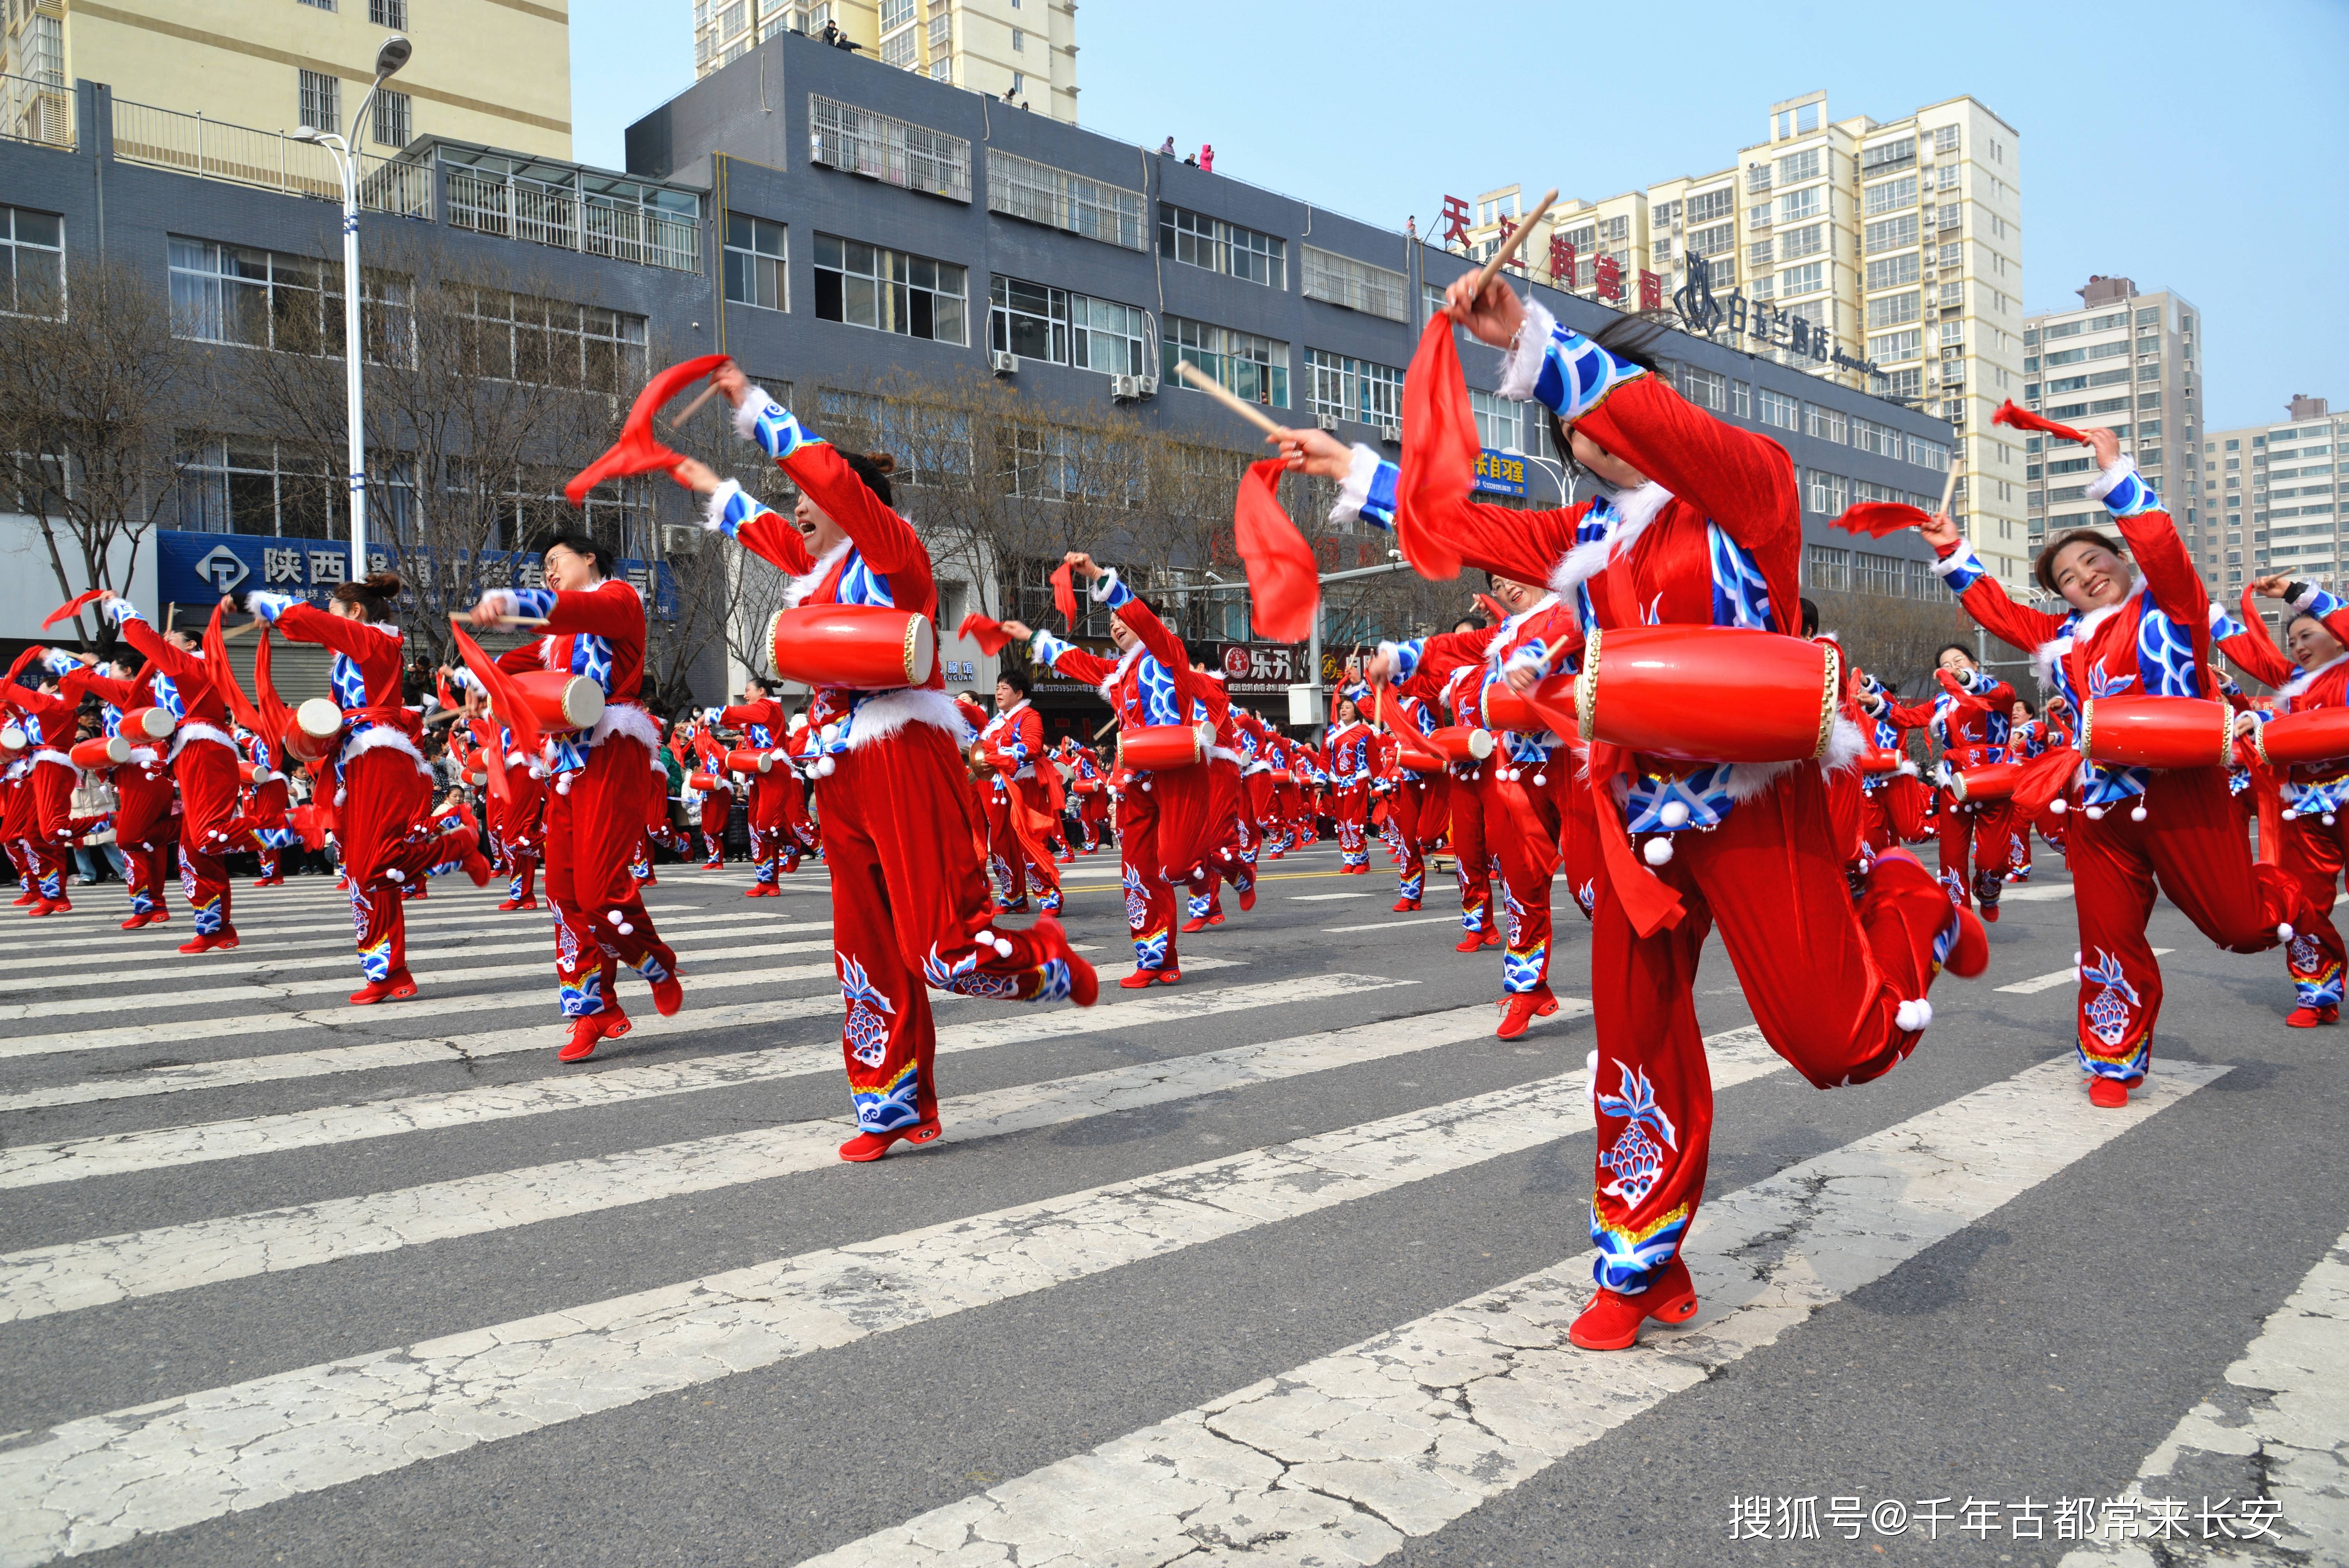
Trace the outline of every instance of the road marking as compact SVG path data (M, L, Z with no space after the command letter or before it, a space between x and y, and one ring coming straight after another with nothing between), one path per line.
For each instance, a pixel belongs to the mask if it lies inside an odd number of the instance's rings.
M613 1068L522 1082L24 1146L0 1150L0 1188L37 1185L252 1156L689 1093L839 1068L838 1045L833 1042ZM1154 991L1149 998L1088 1009L1068 1008L967 1026L984 1033L988 1044L1028 1043L1154 1024L1179 1024L1217 1014L1386 987L1396 983L1367 975L1311 976L1186 995Z
M169 923L125 933L110 923L102 934L95 930L46 941L0 942L0 955L15 953L54 954L63 947L91 954L137 954L142 961L177 959L176 946L188 940L192 932L183 917L177 916ZM407 924L411 933L465 925L509 925L515 930L543 929L549 924L550 910L544 905L536 911L498 912L492 907L470 913L419 914L410 908ZM304 934L338 934L347 941L352 927L346 903L341 903L344 918L300 924L274 925L238 923L239 937L249 944ZM647 905L647 912L658 915L700 911L707 906L666 903ZM316 945L313 943L295 943L291 945Z
M2066 968L1996 987L1997 992L2006 994L2031 995L2064 985L2076 985L2080 980L2077 968ZM2165 947L2154 947L2149 950L2156 956L2166 955L2175 950Z
M1329 928L1322 928L1325 934L1350 934L1434 923L1460 924L1463 918L1459 913L1440 915L1422 916L1409 919L1385 921Z
M546 1314L170 1398L16 1437L0 1455L0 1562L26 1565L218 1518L1022 1295L1362 1199L1588 1130L1583 1071L1571 1073L1293 1141L868 1241L791 1256ZM1777 1071L1785 1065L1767 1047L1748 1047L1713 1063L1716 1088Z
M304 1205L28 1250L0 1258L0 1321L20 1320L474 1234L840 1165L834 1150L845 1129L838 1119L824 1119ZM1474 1006L1191 1056L1156 1060L945 1100L940 1109L949 1141L969 1141L1371 1062L1490 1036L1492 1010ZM982 1026L940 1031L941 1055L1005 1044L1000 1035ZM838 1071L838 1050L826 1049L808 1071ZM1588 1003L1563 997L1561 1018L1588 1016Z
M2255 1565L2349 1562L2349 1505L2343 1483L2343 1454L2349 1449L2349 1233L2337 1239L2225 1374L2227 1391L2196 1404L2147 1459L2122 1500L2197 1498L2196 1508L2211 1501L2213 1470L2235 1481L2230 1498L2262 1499L2281 1506L2272 1534L2203 1558L2165 1553L2161 1561ZM2141 1543L2100 1536L2064 1555L2059 1568L2094 1568L2115 1563L2152 1568L2157 1560ZM2147 1510L2137 1514L2144 1537L2154 1538L2156 1515ZM2190 1511L2180 1522L2206 1540L2209 1535ZM2171 1481L2182 1465L2189 1468L2190 1480Z
M2010 886L2002 892L2002 903L2048 902L2074 897L2074 884L2060 884Z
M1243 1556L1260 1544L1278 1562L1370 1564L1456 1520L1801 1324L1812 1315L1984 1217L2230 1069L2186 1065L2120 1111L2089 1106L2069 1057L2035 1067L1718 1199L1702 1210L1685 1253L1704 1308L1687 1330L1670 1334L1651 1324L1638 1350L1592 1354L1571 1346L1566 1330L1590 1296L1590 1252L812 1560L801 1568L931 1564L1159 1564L1200 1555Z
M1384 896L1381 894L1367 892L1346 892L1308 895L1289 895L1288 902L1328 902L1339 900Z

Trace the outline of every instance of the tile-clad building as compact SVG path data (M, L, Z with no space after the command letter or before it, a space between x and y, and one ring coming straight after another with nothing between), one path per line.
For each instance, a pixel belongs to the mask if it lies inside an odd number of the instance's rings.
M2349 542L2342 539L2341 518L2349 508L2349 486L2344 486L2342 455L2349 444L2349 411L2332 412L2327 398L2293 395L2287 406L2287 418L2266 425L2205 431L2200 444L2199 481L2189 466L2180 472L2180 484L2199 489L2196 505L2202 521L2198 559L2212 589L2233 600L2249 579L2272 573L2319 581L2339 592L2349 567Z

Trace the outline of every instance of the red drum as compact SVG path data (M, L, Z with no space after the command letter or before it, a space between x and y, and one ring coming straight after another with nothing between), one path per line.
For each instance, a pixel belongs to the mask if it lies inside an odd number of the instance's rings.
M1195 766L1206 760L1214 740L1214 727L1203 722L1194 725L1156 726L1120 731L1117 756L1121 766L1136 770L1159 770Z
M313 698L303 701L289 718L280 742L286 754L305 762L315 762L331 754L345 727L343 712L331 699Z
M476 787L486 786L490 780L490 775L485 771L470 771L465 776L469 783Z
M1091 795L1098 793L1102 788L1102 780L1095 779L1081 779L1073 781L1070 786L1071 791L1081 795Z
M127 711L118 727L119 733L131 737L135 745L140 738L160 740L171 736L177 721L168 711L156 707L148 707Z
M1525 699L1504 681L1495 681L1483 695L1483 714L1489 729L1537 736L1550 733L1550 726Z
M1868 746L1861 753L1857 761L1857 769L1866 774L1889 774L1901 771L1911 761L1906 751L1888 750Z
M2011 798L2025 770L2023 763L2001 762L1952 773L1950 778L1950 789L1953 799L1962 802L2000 800Z
M867 691L926 686L936 667L936 627L927 616L884 606L825 604L783 609L771 617L767 640L771 668L778 676L819 686Z
M240 762L239 767L239 776L243 785L254 786L262 782L265 770L257 764L250 762Z
M722 781L705 772L696 772L688 776L687 783L688 788L705 794L715 793L727 788Z
M0 748L12 752L21 752L28 747L28 736L21 726L11 724L0 727Z
M1495 748L1495 739L1490 730L1465 727L1446 727L1438 728L1426 738L1428 748L1444 761L1457 763L1478 763L1489 758Z
M2254 746L2261 760L2278 766L2300 766L2349 759L2349 708L2328 707L2287 714L2261 725L2254 732Z
M2089 697L2081 703L2077 748L2091 761L2105 764L2175 769L2230 765L2233 756L2233 710L2223 700L2139 696Z
M1842 683L1841 655L1833 645L1758 629L1661 625L1595 630L1588 634L1575 694L1582 739L1611 743L1647 755L1691 761L1768 763L1813 759L1825 756L1832 738Z
M77 743L70 748L69 757L74 767L87 771L98 771L126 763L129 760L133 744L128 739L119 735L114 737L98 737Z
M725 754L724 764L728 771L744 774L765 774L772 765L771 752L754 749L731 749Z
M1284 788L1290 787L1294 781L1294 776L1289 769L1276 769L1269 774L1276 788Z
M605 704L605 691L592 679L561 671L530 671L512 677L543 734L564 734L592 729L601 720Z

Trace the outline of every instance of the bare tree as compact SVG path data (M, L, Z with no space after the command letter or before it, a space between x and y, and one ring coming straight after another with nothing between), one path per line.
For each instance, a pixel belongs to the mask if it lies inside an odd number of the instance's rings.
M202 390L205 366L193 346L174 335L169 296L144 272L119 262L98 260L77 267L69 292L56 287L17 298L18 312L0 316L0 460L16 508L35 519L62 600L94 586L128 592L141 546L173 495L173 480L186 456L174 441L175 428ZM112 624L96 616L98 649L110 655L115 635Z

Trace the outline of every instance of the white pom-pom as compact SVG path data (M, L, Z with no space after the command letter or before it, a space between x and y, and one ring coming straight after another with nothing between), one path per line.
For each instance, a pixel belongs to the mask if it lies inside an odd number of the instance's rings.
M2049 809L2052 814L2061 815L2066 813L2069 809L2068 800L2060 797L2051 801Z
M828 778L833 775L836 770L836 759L830 756L826 756L814 767L814 771L818 777Z
M2147 812L2146 808L2141 804L2133 808L2130 812L2130 820L2134 822L2144 822L2147 817Z
M615 928L618 934L626 935L632 934L633 931L632 924L626 923L620 923Z
M1141 785L1142 789L1146 792L1150 791L1153 788L1153 781L1146 778L1142 780Z
M2293 939L2295 933L2294 928L2289 923L2280 923L2276 929L2279 940L2288 942Z
M624 912L616 909L607 912L607 919L616 925L625 919Z
M2075 950L2072 962L2075 966L2078 966L2082 962L2083 955L2081 950Z
M1598 1114L1598 1100L1599 1053L1594 1049L1587 1053L1585 1095L1596 1121Z
M1690 810L1684 802L1675 799L1665 803L1659 814L1660 820L1666 828L1676 830L1685 825L1690 817Z
M974 936L973 940L976 944L983 946L992 946L995 940L994 933L990 929L978 931Z
M571 792L572 776L568 773L564 773L557 781L556 789L558 793L566 796Z
M2085 816L2091 820L2101 820L2105 813L2103 808L2099 806L2090 806L2085 809Z
M992 944L999 957L1009 958L1013 951L1013 944L1009 939L998 938Z
M2282 819L2285 820L2292 820L2296 819L2299 814L2295 808L2288 806L2282 809L2281 812Z
M339 808L347 802L347 789L338 789L335 797L335 805Z
M1660 867L1670 861L1674 854L1673 845L1668 838L1655 837L1648 840L1642 849L1642 857L1651 867Z
M1923 997L1899 1003L1896 1011L1896 1027L1904 1032L1920 1032L1930 1026L1933 1016L1930 1001Z
M828 746L838 738L838 727L836 723L824 725L819 733L821 741Z
M1537 772L1534 781L1537 787L1546 787L1547 782L1546 774Z
M404 881L404 873L396 868L387 870L385 875L388 881L397 883Z
M2327 812L2321 819L2322 825L2329 827L2335 825L2335 818L2334 814Z

